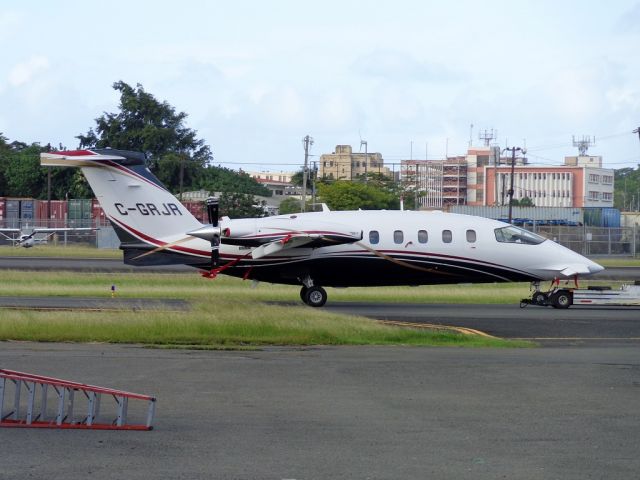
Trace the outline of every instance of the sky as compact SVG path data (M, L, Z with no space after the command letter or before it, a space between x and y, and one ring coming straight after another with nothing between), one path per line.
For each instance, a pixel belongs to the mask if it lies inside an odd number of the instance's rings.
M128 1L0 0L0 132L10 140L77 147L77 135L86 133L103 112L118 112L118 96L111 86L118 80L143 86L146 91L188 115L186 122L212 149L215 164L247 171L297 171L304 161L303 136L313 136L312 162L341 144L351 144L356 152L364 139L370 152L380 152L388 165L404 159L436 159L465 153L471 140L473 146L482 145L478 133L494 129L498 145L526 147L530 164L561 165L565 156L578 154L571 137L596 137L588 153L603 156L606 168L636 167L640 161L640 140L633 132L640 124L640 1L474 0L373 2L340 0L307 1Z

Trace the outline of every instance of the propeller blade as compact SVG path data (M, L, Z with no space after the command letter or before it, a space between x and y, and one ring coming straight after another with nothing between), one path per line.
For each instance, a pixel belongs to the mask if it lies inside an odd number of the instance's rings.
M219 247L217 248L212 248L211 255L211 263L212 269L217 268L219 265Z
M217 228L219 220L219 199L216 197L210 197L206 200L208 219L210 224Z
M219 226L219 199L216 197L209 197L206 201L208 218L209 222L214 228L214 230ZM211 237L210 241L211 247L211 271L219 266L219 261L220 255L219 251L220 247L220 236L219 232L215 232Z

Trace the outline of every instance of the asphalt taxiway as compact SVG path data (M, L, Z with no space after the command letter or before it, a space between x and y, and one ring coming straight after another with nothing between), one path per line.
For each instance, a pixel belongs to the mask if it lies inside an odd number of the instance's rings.
M520 309L518 305L440 304L398 304L388 303L334 302L325 304L325 309L346 314L358 315L381 320L389 320L421 324L445 325L475 329L494 336L505 338L535 340L545 344L551 342L640 342L640 307L596 307L574 306L565 310L548 307L530 306Z
M640 387L639 308L572 308L567 310L511 305L447 305L328 303L326 309L380 319L467 326L501 337L542 339L543 348L501 349L370 347L267 348L257 351L219 351L159 350L123 345L0 342L0 367L154 395L158 398L155 429L149 432L0 429L0 480L31 478L102 479L230 479L421 478L466 479L525 478L537 479L634 478L640 470ZM82 299L64 298L58 308L83 308ZM16 308L47 306L48 300L41 297ZM136 303L120 308L146 308ZM106 307L118 306L106 297Z
M408 479L535 479L636 478L640 467L640 416L637 409L640 396L640 350L637 346L519 349L487 349L372 347L274 348L251 352L152 350L132 346L12 343L0 343L0 367L155 395L158 399L154 431L146 432L0 429L0 478L7 480L30 478L100 479L325 479L329 478Z

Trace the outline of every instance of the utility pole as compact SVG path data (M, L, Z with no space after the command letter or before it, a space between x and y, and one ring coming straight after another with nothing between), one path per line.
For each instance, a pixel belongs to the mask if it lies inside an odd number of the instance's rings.
M364 180L366 184L368 181L368 142L365 140L361 140L360 145L361 148L364 144L365 150L365 176Z
M505 148L504 152L505 151L511 151L512 155L511 170L510 187L507 193L509 196L508 222L508 223L512 223L512 211L513 203L514 187L515 165L515 156L517 151L525 152L526 151L519 147L512 147L510 148Z
M301 205L302 212L306 212L306 192L307 184L308 168L308 164L309 148L314 142L313 138L308 135L306 135L303 140L305 154L304 161L303 175L302 198L302 207Z
M312 177L312 202L314 205L314 211L317 211L315 210L316 198L316 183L317 173L318 169L316 161L313 162L312 174L311 179Z
M183 197L183 193L184 171L184 155L181 151L180 156L180 161L179 180L179 184L180 200L182 203Z

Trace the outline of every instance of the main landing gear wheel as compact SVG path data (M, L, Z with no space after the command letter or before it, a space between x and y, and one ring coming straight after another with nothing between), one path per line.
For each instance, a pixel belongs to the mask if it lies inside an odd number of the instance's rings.
M560 290L553 295L550 300L551 304L554 308L565 309L569 308L572 304L572 296L571 292L564 290Z
M314 307L322 307L326 302L327 298L327 294L325 290L321 287L317 286L311 286L313 287L308 287L304 293L303 301L308 305ZM301 292L301 297L305 288L304 286Z
M308 288L306 286L302 286L301 290L300 291L300 297L302 301L306 303L306 296Z

